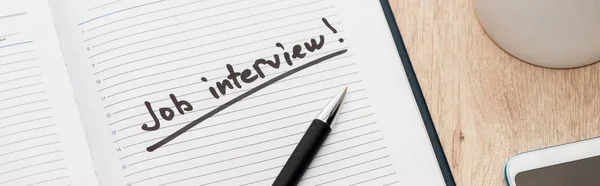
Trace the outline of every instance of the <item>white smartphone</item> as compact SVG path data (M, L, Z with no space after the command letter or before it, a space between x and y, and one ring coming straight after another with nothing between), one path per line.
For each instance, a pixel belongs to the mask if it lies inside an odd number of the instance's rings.
M532 151L519 154L513 157L506 163L505 172L507 181L509 186L600 186L600 138L586 140Z

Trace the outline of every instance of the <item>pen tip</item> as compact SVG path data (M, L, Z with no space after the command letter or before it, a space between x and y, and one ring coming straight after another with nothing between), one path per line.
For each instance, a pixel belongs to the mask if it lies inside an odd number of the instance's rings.
M339 102L341 103L339 103L340 105L343 100L347 92L348 88L349 87L345 87L345 88L337 94L341 95L341 98L338 99L340 99Z
M332 124L334 118L337 114L341 105L342 105L348 87L345 87L345 88L341 90L336 94L319 114L316 119L318 119L330 125Z

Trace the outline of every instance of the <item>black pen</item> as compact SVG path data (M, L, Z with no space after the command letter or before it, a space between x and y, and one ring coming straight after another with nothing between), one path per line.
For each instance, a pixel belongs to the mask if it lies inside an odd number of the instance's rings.
M286 163L273 183L272 186L293 186L297 185L306 170L331 131L331 127L342 103L347 90L347 88L344 88L331 100L316 118L312 122Z

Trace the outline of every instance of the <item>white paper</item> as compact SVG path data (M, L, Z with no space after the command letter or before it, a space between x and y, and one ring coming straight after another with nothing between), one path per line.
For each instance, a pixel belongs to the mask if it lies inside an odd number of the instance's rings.
M63 50L75 90L98 176L102 185L270 185L310 122L335 93L347 86L349 90L336 125L300 184L305 185L443 185L443 180L423 123L378 1L351 1L231 0L215 1L180 0L152 1L73 1L57 2L52 6L56 17L67 18L57 21ZM293 50L294 45L319 39L320 34L325 38L323 49L307 53L303 59L294 59L291 66L283 61L278 69L263 64L264 77L231 89L217 99L208 91L229 74L225 64L231 64L238 73L248 68L254 76L258 71L252 66L258 58L273 59L274 54L282 55ZM263 89L211 117L153 152L145 151L150 146L215 108L274 77L325 55L346 49L347 53L301 71ZM164 106L171 108L175 115L171 121L161 120L161 128L151 132L142 130L142 124L155 125L144 104L149 101L155 111ZM169 97L170 93L193 104L193 110L179 114ZM321 18L326 18L338 32L336 33L325 25ZM281 43L285 49L278 48L275 43Z
M0 185L93 185L98 182L95 178L91 160L77 109L58 45L56 34L47 4L40 1L6 1L0 1Z

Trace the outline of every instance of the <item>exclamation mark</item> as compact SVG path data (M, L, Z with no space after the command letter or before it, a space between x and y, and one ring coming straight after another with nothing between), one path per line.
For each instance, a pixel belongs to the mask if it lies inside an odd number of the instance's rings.
M322 18L322 20L327 27L335 34L337 34L337 30L330 24L326 18ZM345 42L344 41L343 37L342 39L341 37L338 41L341 43Z

